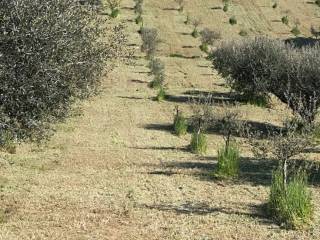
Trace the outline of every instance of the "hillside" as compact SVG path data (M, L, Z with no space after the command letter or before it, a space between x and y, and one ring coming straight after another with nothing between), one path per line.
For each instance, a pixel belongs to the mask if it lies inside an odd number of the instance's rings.
M200 41L189 34L193 31L192 25L184 24L188 12L192 18L201 18L200 30L207 27L220 31L223 40L238 38L240 30L246 30L250 36L265 35L283 39L292 38L291 30L294 19L299 19L302 37L310 37L310 25L320 26L320 7L303 0L280 0L278 8L274 9L270 0L235 0L227 13L218 8L223 6L220 0L188 0L183 13L176 12L177 5L171 0L144 0L144 26L157 28L162 41L156 55L165 63L168 100L160 102L155 101L156 91L147 87L150 80L148 63L140 49L141 42L138 25L134 23L133 0L123 0L120 16L113 21L126 23L128 37L136 58L132 64L118 63L113 72L103 79L100 94L84 102L76 104L73 116L56 126L56 132L49 142L41 145L25 144L18 146L16 154L1 153L1 164L0 239L149 239L199 239L319 239L320 229L320 189L316 182L311 187L315 209L314 224L310 230L290 231L281 228L263 213L262 209L268 197L273 163L254 159L248 147L244 144L241 148L241 177L235 181L215 181L208 175L217 164L217 150L223 143L223 136L214 132L208 133L208 151L203 157L189 152L190 134L179 138L172 133L172 124L176 105L190 116L191 112L188 100L201 92L213 94L216 109L224 109L222 102L230 91L224 80L212 66L211 62L199 48ZM234 105L230 108L241 112L241 117L259 125L272 124L279 127L289 112L281 105L276 103L267 109L247 104ZM230 16L236 16L238 24L232 27L228 22ZM287 14L290 20L290 26L284 25L280 19ZM310 154L310 158L320 161L320 154Z

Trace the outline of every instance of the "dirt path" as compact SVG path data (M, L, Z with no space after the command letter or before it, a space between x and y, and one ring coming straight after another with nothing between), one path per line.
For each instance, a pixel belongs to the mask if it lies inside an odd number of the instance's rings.
M214 169L216 152L222 141L221 136L212 133L209 137L209 153L205 156L197 156L187 152L190 136L179 138L170 133L174 107L178 104L187 111L188 90L194 89L217 92L226 91L222 80L211 67L198 48L199 42L188 35L192 29L183 23L185 16L163 8L171 8L173 4L169 0L161 1L151 0L146 2L145 25L157 27L163 40L158 56L165 62L169 97L168 101L159 103L151 99L157 94L146 86L149 81L147 62L141 57L134 66L120 64L104 82L101 94L80 105L82 114L67 120L67 123L60 124L56 133L47 146L38 147L28 145L19 147L17 155L2 155L0 181L1 198L0 217L0 239L185 239L317 239L319 227L307 232L288 232L271 223L259 210L267 198L270 175L270 163L258 163L250 159L244 159L242 180L234 183L225 183L214 181L207 176ZM279 117L275 110L264 110L252 107L243 107L249 114L254 112L252 119L265 121L266 111L270 122L276 121ZM129 23L130 41L138 46L140 42L135 23ZM132 10L124 9L120 18L133 20L134 16ZM200 56L194 59L169 57L173 53L179 53L186 57ZM128 8L133 5L132 1L128 0L123 2ZM314 198L320 197L314 189Z

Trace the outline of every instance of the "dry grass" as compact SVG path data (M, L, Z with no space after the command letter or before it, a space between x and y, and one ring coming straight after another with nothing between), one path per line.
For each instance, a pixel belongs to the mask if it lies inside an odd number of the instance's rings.
M174 136L171 127L175 105L180 104L184 113L190 113L187 102L191 90L216 92L217 106L222 94L228 92L223 80L211 68L211 63L202 57L198 40L184 34L192 32L192 27L184 24L185 17L176 11L162 9L174 7L174 2L169 0L159 1L145 1L145 26L158 28L163 39L158 55L166 66L169 100L159 103L151 100L155 93L147 86L150 81L146 60L140 57L135 66L121 65L103 82L103 90L100 95L78 105L82 113L57 126L57 133L46 146L20 145L15 155L1 154L1 166L0 239L192 239L318 239L320 231L319 220L319 187L312 187L316 212L314 227L310 231L296 232L283 230L271 222L261 210L268 197L271 170L272 164L253 160L247 148L242 146L241 174L237 182L219 182L208 177L216 165L217 149L224 143L221 135L214 133L208 134L208 153L202 157L191 154L186 148L190 141L190 134L182 137ZM186 1L185 13L190 12L191 16L202 17L207 16L206 27L221 22L222 37L238 36L239 29L246 27L276 36L282 36L281 32L290 32L280 23L273 23L272 19L281 19L281 12L288 8L292 13L300 14L303 27L314 16L315 6L300 3L295 4L288 0L281 1L278 9L267 8L265 1L234 1L235 7L231 7L228 13L236 16L240 23L232 29L227 22L228 16L221 10L210 10L208 6L221 5L221 1ZM278 126L287 114L281 106L274 105L272 109L265 109L243 104L240 109L246 119L260 123L269 122ZM136 56L143 56L139 51L140 40L135 22L127 22L131 42L137 44ZM134 19L134 12L126 7L116 21ZM179 53L186 57L201 56L193 59L168 57L172 53ZM135 3L125 0L121 6L132 7ZM257 20L262 13L262 20Z

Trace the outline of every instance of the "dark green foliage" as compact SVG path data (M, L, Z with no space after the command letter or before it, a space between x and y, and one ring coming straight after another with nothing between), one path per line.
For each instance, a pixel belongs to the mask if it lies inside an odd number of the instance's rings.
M198 30L196 29L195 28L191 34L194 38L198 38L199 36L200 35Z
M207 151L207 139L206 135L202 133L199 131L195 131L192 135L190 147L192 152L198 154L205 154Z
M200 50L206 53L210 52L209 51L209 49L208 44L204 43L202 44L201 44L199 48L200 48Z
M62 118L66 116L71 103L76 99L89 96L95 88L105 66L105 60L113 56L113 50L107 51L107 45L100 41L106 31L103 26L103 22L92 9L89 5L82 5L72 0L11 0L0 2L0 23L1 27L0 36L0 80L1 84L0 95L0 131L10 132L13 140L27 139L38 140L46 136L48 132L49 123ZM110 48L116 43L110 37Z
M282 23L286 25L290 24L289 23L289 19L288 16L283 16L281 19Z
M136 24L142 24L143 23L143 19L141 15L137 16L135 20Z
M320 7L320 0L316 0L315 3L317 5Z
M272 184L271 185L269 201L269 209L273 217L281 224L285 225L285 227L295 229L300 228L310 223L313 215L313 206L311 200L311 194L307 188L307 178L305 173L301 172L293 175L288 184L286 188L283 185L283 178L282 171L278 170L273 172Z
M111 12L110 16L113 18L115 18L119 15L120 11L119 9L113 9Z
M229 8L229 4L225 3L227 4L224 4L223 9L224 12L227 12Z
M276 1L272 6L273 9L275 9L279 6L278 5Z
M240 156L238 148L235 145L231 144L227 147L225 147L221 149L219 149L218 154L218 161L217 168L214 173L215 178L216 177L223 178L237 177L239 173L239 162Z
M231 25L236 25L237 24L237 20L235 16L231 16L233 17L230 17L229 22Z
M245 96L251 96L264 97L271 92L290 107L293 111L297 113L306 121L312 122L317 112L317 109L320 104L320 48L318 44L313 47L295 48L279 40L272 40L260 37L253 39L248 39L244 41L233 42L224 44L213 52L212 56L216 69L225 76L229 76L228 81L231 87Z
M181 136L186 134L188 129L188 123L186 119L182 114L182 113L177 110L177 112L174 118L174 131L176 135Z

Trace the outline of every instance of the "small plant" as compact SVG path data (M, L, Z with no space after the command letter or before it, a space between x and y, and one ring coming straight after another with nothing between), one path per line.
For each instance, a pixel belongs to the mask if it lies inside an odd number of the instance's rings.
M113 18L116 18L119 14L120 13L120 9L118 8L120 8L121 0L107 0L107 4L110 9L111 9L111 14L109 15Z
M138 15L135 19L135 23L138 24L143 25L143 19L141 15Z
M184 24L188 25L189 24L192 22L189 12L186 17L186 21L185 19Z
M166 94L165 89L161 86L159 89L158 93L156 97L157 101L160 101L158 102L165 100L166 98Z
M201 43L202 43L200 47L201 50L207 53L208 51L208 46L209 46L213 45L216 40L221 38L221 36L219 32L214 31L207 28L205 28L205 29L201 31Z
M240 36L244 37L248 36L248 32L245 30L241 30L239 33Z
M201 131L195 131L192 135L190 147L192 152L198 154L205 154L207 151L207 139L205 134L201 133Z
M283 16L281 19L282 23L286 25L290 24L289 23L289 19L288 16Z
M162 88L165 78L165 77L164 73L159 74L155 75L153 80L150 82L149 87L153 88L158 89Z
M192 22L192 23L194 27L193 32L190 34L195 38L199 37L200 33L199 34L198 28L201 23L201 20L197 19L194 19Z
M259 96L258 95L256 96L246 96L245 98L247 102L248 103L252 105L256 105L255 106L264 108L268 107L269 103L269 99L268 96L263 95Z
M283 184L283 175L281 169L273 172L272 182L270 191L269 202L268 206L272 214L276 220L280 223L285 225L285 227L295 229L300 228L310 223L313 215L313 206L311 200L311 194L307 188L307 178L305 172L300 172L293 175L286 187Z
M175 0L175 1L178 5L178 10L179 12L183 12L185 3L184 0Z
M179 110L178 106L176 106L176 113L174 119L174 131L176 135L181 136L186 134L188 129L188 123L186 119Z
M229 18L229 23L232 25L236 25L237 24L237 20L235 16L233 16Z
M141 48L142 52L145 52L148 59L150 59L154 56L157 49L158 45L160 42L158 31L157 29L153 28L147 28L143 27L141 30L141 34L142 42L143 42Z
M229 10L229 6L231 1L229 0L223 0L223 5L224 3L223 10L225 12L227 12Z
M291 32L293 35L297 36L301 34L301 32L296 24L292 29Z
M315 3L316 5L320 7L320 0L316 0Z
M221 178L224 178L237 177L239 173L239 162L240 156L238 148L234 144L233 146L232 144L227 147L228 148L224 147L218 151L218 162L216 171L214 172L214 176Z
M278 7L278 3L276 2L274 2L272 6L273 9L276 9Z
M154 58L152 59L151 59L148 66L150 70L150 75L152 74L156 76L157 75L165 74L164 73L165 66L164 63L158 58Z

